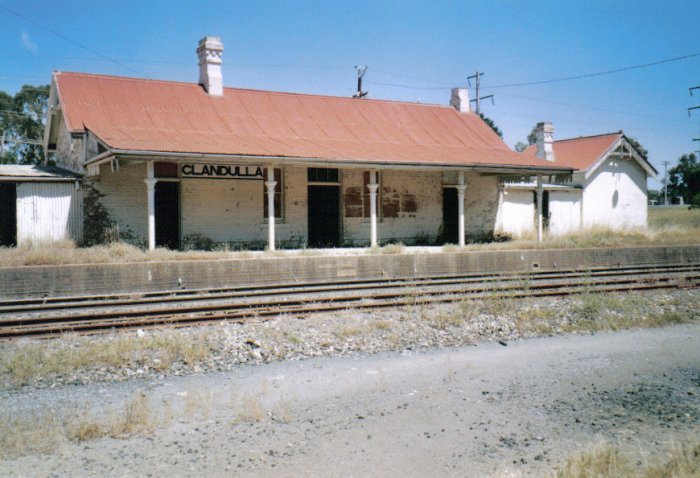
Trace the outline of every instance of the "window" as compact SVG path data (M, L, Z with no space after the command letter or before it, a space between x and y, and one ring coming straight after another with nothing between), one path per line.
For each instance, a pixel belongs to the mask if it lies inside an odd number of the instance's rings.
M322 182L335 183L339 182L339 176L338 169L326 168L308 168L307 173L307 179L309 183L316 182Z
M283 217L283 212L282 208L283 202L283 180L282 170L278 168L274 168L274 179L276 182L275 188L274 205L275 218L281 220ZM267 180L267 171L266 167L263 171L263 175L266 180L262 182L263 188L264 217L266 220L269 216L268 208L267 187L265 183Z

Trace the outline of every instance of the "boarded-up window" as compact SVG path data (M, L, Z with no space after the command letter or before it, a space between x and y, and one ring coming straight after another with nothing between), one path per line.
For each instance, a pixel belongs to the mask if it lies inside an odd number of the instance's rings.
M283 184L282 178L283 180L282 170L278 168L274 168L274 180L276 181L275 190L274 205L275 219L283 219ZM263 193L264 215L265 220L269 217L268 207L267 186L264 184L267 180L267 170L266 167L263 171L265 181L263 181Z
M157 178L178 178L178 163L158 162L154 162L154 176Z

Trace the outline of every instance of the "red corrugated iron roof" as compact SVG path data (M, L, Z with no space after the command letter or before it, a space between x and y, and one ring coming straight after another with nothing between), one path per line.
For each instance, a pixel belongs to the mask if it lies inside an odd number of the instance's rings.
M592 136L553 141L553 148L555 159L553 164L570 167L577 170L586 171L598 161L602 155L612 147L614 143L624 135L620 132ZM535 157L536 151L535 145L531 145L521 153L529 157Z
M262 156L361 161L436 164L473 164L548 167L557 166L543 160L515 153L474 113L458 113L452 107L401 102L273 92L232 88L225 88L223 97L211 97L198 84L75 73L57 72L55 78L62 109L69 131L90 130L112 149L133 151Z

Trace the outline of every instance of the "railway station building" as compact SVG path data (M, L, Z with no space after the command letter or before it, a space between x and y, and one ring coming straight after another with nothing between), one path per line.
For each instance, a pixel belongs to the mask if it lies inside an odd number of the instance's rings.
M454 88L448 105L439 105L264 91L224 87L221 69L223 46L217 37L207 37L198 42L199 84L56 71L52 78L45 138L46 150L55 153L58 167L82 176L83 196L93 195L120 233L152 248L162 246L180 249L203 241L240 248L285 248L363 246L400 242L405 244L464 243L470 240L492 237L502 231L515 234L531 229L539 233L546 224L543 200L547 184L580 194L572 180L577 167L549 159L537 152L515 153L470 109L467 90ZM94 213L87 205L82 212L87 229Z

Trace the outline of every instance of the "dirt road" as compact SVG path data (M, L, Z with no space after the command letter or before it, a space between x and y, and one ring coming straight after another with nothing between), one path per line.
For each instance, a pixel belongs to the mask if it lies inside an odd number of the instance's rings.
M151 418L157 427L153 434L122 439L104 438L80 443L66 442L51 454L20 457L0 463L1 475L122 476L483 476L506 470L537 474L551 469L583 444L604 438L633 453L653 456L669 444L700 431L700 326L694 325L590 335L577 335L525 340L503 345L494 343L456 349L331 359L327 358L242 367L231 373L208 373L156 383L137 381L44 389L25 389L0 394L0 406L21 416L75 408L97 417L119 409L137 393L144 393L150 404Z

